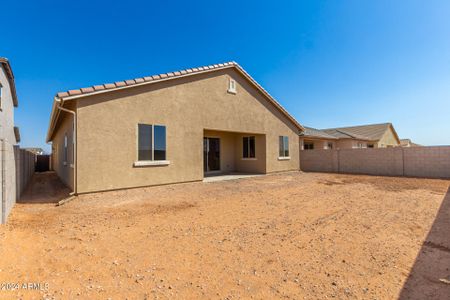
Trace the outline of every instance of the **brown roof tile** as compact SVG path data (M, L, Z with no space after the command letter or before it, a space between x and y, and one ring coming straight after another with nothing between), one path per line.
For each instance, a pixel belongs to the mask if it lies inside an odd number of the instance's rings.
M93 87L95 91L104 90L105 89L104 85L96 85L94 86Z
M69 93L67 92L60 92L56 95L60 98L61 98L69 96Z
M83 93L87 93L94 92L94 88L92 87L89 87L85 88L81 88L81 92Z
M77 90L69 90L68 93L70 96L74 95L78 95L82 94L82 91L79 89L75 89Z

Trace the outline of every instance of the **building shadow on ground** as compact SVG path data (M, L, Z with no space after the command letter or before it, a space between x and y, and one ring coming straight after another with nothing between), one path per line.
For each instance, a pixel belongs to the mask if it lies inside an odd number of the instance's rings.
M30 182L20 198L17 202L18 203L36 204L41 203L56 203L63 199L68 198L71 191L59 178L55 172L49 171L50 172L35 173L32 178Z
M400 294L399 299L403 300L408 299L450 299L450 188L449 188L442 202L434 222L423 244L405 284Z

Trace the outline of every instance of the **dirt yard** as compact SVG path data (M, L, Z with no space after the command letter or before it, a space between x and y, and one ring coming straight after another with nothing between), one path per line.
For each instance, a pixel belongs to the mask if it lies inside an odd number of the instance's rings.
M236 299L240 298L269 299L277 298L296 299L352 298L367 299L448 299L450 295L450 181L304 173L291 173L211 183L193 183L84 195L58 208L54 203L66 194L51 173L36 176L22 203L16 205L7 225L0 227L0 298L97 299ZM40 283L43 290L24 290L21 283ZM19 283L19 289L11 291L5 283Z

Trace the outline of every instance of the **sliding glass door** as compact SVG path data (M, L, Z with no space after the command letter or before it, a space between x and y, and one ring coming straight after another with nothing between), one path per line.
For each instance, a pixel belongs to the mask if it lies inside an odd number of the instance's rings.
M218 138L214 138L204 137L204 172L219 171L220 171L220 139Z

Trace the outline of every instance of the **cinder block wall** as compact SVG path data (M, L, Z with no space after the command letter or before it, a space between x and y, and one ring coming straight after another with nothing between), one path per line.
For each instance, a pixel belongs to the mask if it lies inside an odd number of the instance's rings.
M374 149L343 149L338 151L339 168L337 172L345 173L368 174L378 175L401 176L403 175L403 165L402 148L378 148Z
M20 148L16 146L14 148L14 152L16 167L16 200L19 200L21 195L29 183L35 171L36 155L29 151Z
M404 172L405 176L439 178L450 178L450 147L443 147L437 146L435 147L420 147L404 148Z
M300 156L300 166L301 170L305 171L326 172L338 172L337 158L337 154L338 154L336 150L316 149L317 150L305 150L301 151Z
M356 149L326 150L305 150L301 151L300 156L301 170L305 171L320 172L379 175L390 176L402 176L436 178L450 178L450 146L434 146L436 147L392 148Z

